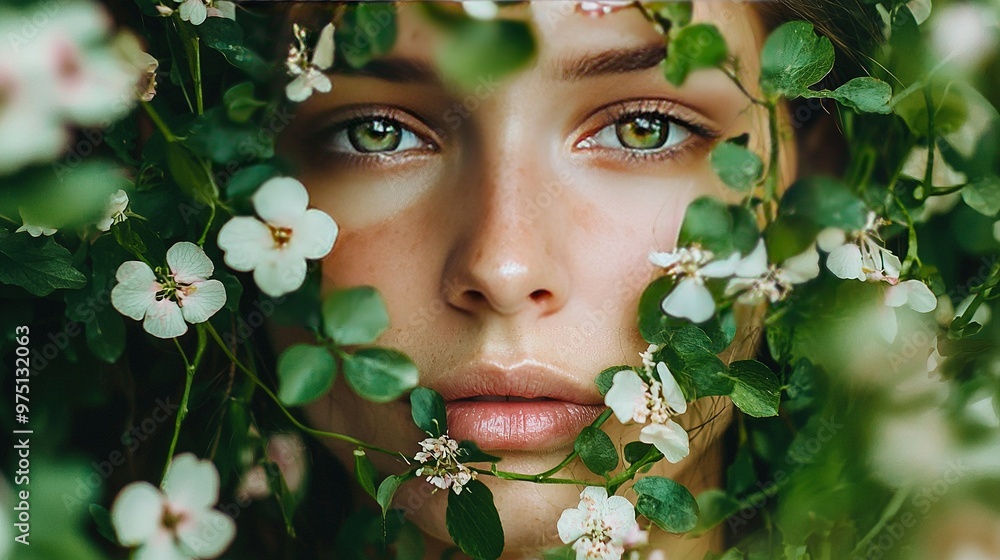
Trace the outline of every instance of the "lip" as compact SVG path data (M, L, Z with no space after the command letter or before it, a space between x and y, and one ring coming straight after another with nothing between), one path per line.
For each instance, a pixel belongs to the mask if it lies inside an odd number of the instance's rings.
M446 402L446 410L450 437L459 440L473 440L484 450L546 450L569 446L583 427L590 424L606 408L595 386L582 383L580 379L561 369L531 360L524 360L514 364L480 361L460 368L448 374L437 389Z

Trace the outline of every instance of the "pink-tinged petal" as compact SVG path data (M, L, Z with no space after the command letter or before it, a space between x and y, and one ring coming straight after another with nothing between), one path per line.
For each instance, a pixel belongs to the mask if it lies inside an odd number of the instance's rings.
M153 538L135 552L131 560L191 560L191 556L179 549L172 532L165 531L154 534Z
M164 508L162 493L154 486L146 482L135 482L126 486L117 496L111 508L111 520L120 543L124 546L129 547L140 545L150 540L155 533L160 530L165 530L161 523Z
M873 314L872 318L875 329L884 340L890 344L894 342L898 333L898 323L895 308L886 306L879 306Z
M647 386L633 370L628 369L617 372L614 376L612 386L605 396L605 404L610 407L620 422L625 423L633 421L636 411L646 408L645 393Z
M143 324L144 330L154 336L165 339L178 337L186 333L188 329L180 309L176 303L168 299L164 299L153 303L147 312Z
M236 527L232 518L216 510L202 510L195 513L189 522L181 524L178 528L177 534L183 549L197 558L215 558L227 549L235 537Z
M663 268L668 268L676 264L680 259L680 255L676 252L650 252L648 258L651 264Z
M217 243L220 249L224 251L224 262L232 269L245 272L250 271L257 267L263 258L275 250L275 244L274 237L269 227L261 221L251 217L235 217L225 224L218 234Z
M219 281L214 279L195 283L187 288L187 294L181 301L181 311L184 318L187 322L194 324L206 321L223 307L227 300L225 286Z
M756 278L766 273L768 269L766 246L763 239L760 239L754 250L748 255L740 260L737 265L734 272L736 276L748 278Z
M157 282L154 274L148 265L139 261L128 261L120 265L116 273L116 279L120 282L112 289L111 298L113 307L124 315L135 320L141 320L156 303L155 296L161 286Z
M664 456L670 463L677 463L689 454L689 440L687 432L676 422L668 420L666 424L651 424L644 426L640 433L640 442L653 444Z
M285 252L277 252L272 258L260 263L254 271L254 280L263 293L272 297L277 297L297 290L304 282L307 269L305 260L300 256Z
M597 504L601 504L607 500L608 496L607 490L603 487L597 486L587 486L581 493L581 504L588 503Z
M224 1L216 1L213 8L208 9L208 15L212 17L220 17L232 20L236 20L236 6L234 2Z
M723 260L714 261L707 264L700 268L700 274L705 277L712 278L723 278L731 276L735 273L738 265L741 261L741 256L738 252L734 252L730 256ZM766 263L766 253L765 255L765 265Z
M162 486L169 504L190 511L198 511L210 508L217 503L219 496L219 475L213 463L207 460L200 460L194 455L190 453L185 453L176 456L172 461L165 476Z
M693 278L683 278L675 287L662 303L662 310L669 315L676 317L689 319L696 323L701 323L711 318L715 311L715 302L710 292L701 280Z
M825 252L831 252L846 243L846 232L840 229L831 227L820 231L817 237L817 244L819 248Z
M292 237L287 248L291 252L296 253L307 259L319 259L327 255L332 249L339 231L337 224L330 216L321 210L309 209L303 215L293 231Z
M184 241L175 244L166 252L166 261L176 281L180 283L191 283L208 279L214 271L214 265L202 248L193 243Z
M621 496L616 495L607 499L603 519L612 529L611 534L613 541L623 542L626 537L630 534L636 524L634 507L629 500Z
M260 186L253 196L253 202L255 210L262 220L271 226L288 228L294 230L299 224L308 205L308 194L302 183L292 177L277 177L270 179Z
M921 281L911 279L887 288L885 296L885 305L892 307L898 307L906 305L915 311L922 313L927 313L937 308L937 299L928 287Z
M827 268L836 276L843 279L855 279L864 281L866 277L862 264L862 256L860 248L854 244L844 244L830 252L827 258Z
M203 1L204 0L185 0L180 9L181 19L187 21L194 25L200 25L207 19L207 8Z
M657 369L661 382L662 398L672 410L679 414L686 412L687 406L687 402L680 387L672 373L664 362L657 363Z
M568 544L573 542L580 538L585 532L585 522L587 518L587 513L579 509L568 509L563 511L557 523L557 528L559 536L562 542Z

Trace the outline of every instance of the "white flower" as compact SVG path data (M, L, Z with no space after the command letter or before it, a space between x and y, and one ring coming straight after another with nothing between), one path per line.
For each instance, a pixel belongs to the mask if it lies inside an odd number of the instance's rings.
M115 48L122 60L130 66L138 77L135 84L135 95L139 100L147 102L152 100L156 92L156 73L159 64L158 60L143 50L139 38L131 32L123 32L116 38Z
M900 172L901 175L923 182L925 178L929 155L934 158L933 163L931 182L931 186L937 188L953 187L967 183L967 176L951 167L945 160L936 143L932 151L925 147L914 147L907 157Z
M268 467L276 465L289 492L295 493L302 487L302 483L305 477L305 467L304 444L299 437L289 434L275 434L268 439L266 447L266 458L269 463ZM250 468L243 476L237 490L237 496L247 499L259 499L268 497L271 493L264 465L257 464Z
M208 279L214 271L214 265L201 248L191 242L178 242L166 252L167 267L157 267L155 273L147 264L137 261L125 261L116 272L118 283L111 292L112 305L122 314L136 320L143 320L143 328L152 335L161 338L171 338L183 335L188 329L185 321L193 324L206 321L225 305L227 295L221 281Z
M439 489L452 489L456 495L460 494L466 484L476 479L476 473L458 461L458 456L462 451L457 441L445 435L435 438L427 438L418 443L423 449L414 456L414 460L425 465L416 470L416 476L426 476L426 481L430 483Z
M621 496L608 496L606 489L602 487L587 487L581 492L579 505L574 509L564 510L556 524L561 541L572 546L578 560L619 560L624 552L626 538L632 535L637 525L634 507L627 499Z
M33 237L46 236L51 236L57 232L57 228L50 227L39 223L34 223L24 216L24 212L19 210L22 220L22 225L14 232L26 232Z
M933 311L937 306L937 299L929 288L922 282L918 280L908 280L888 287L885 291L883 303L884 307L877 312L874 318L877 330L882 337L889 343L894 342L898 331L898 323L896 315L896 309L905 306L920 313L927 313Z
M296 78L286 86L286 96L290 101L301 102L308 98L314 90L324 93L331 91L332 83L324 72L333 65L335 48L334 35L334 27L332 23L328 23L322 29L315 45L312 49L312 57L308 56L309 50L306 42L308 31L293 23L293 31L298 45L289 46L289 52L286 62L286 68L289 75Z
M219 476L213 464L186 453L176 456L171 463L162 484L162 491L147 482L132 482L120 492L111 508L112 523L122 545L129 547L138 547L134 557L138 560L187 560L195 558L216 558L229 546L235 535L236 525L230 517L212 508L219 499Z
M463 0L461 3L466 14L473 18L481 20L491 20L495 18L499 11L498 5L494 2L490 0Z
M679 386L665 363L660 362L655 366L660 380L651 379L647 384L634 370L628 369L617 372L614 377L612 387L605 396L605 404L610 407L620 422L650 423L640 430L640 441L652 444L660 451L669 462L677 463L689 454L689 438L685 430L670 418L686 412L687 402Z
M276 177L265 182L252 197L253 204L259 219L252 217L234 217L222 227L218 236L218 245L225 253L224 259L227 265L236 270L245 272L254 271L254 281L266 295L277 297L298 289L306 277L306 259L320 259L330 252L338 234L338 226L328 214L316 209L307 209L308 194L304 186L294 178Z
M576 7L577 11L591 16L602 16L627 7L635 3L631 0L605 0L601 1L583 1L577 2Z
M780 267L776 265L768 265L766 248L762 238L754 250L740 261L735 271L735 277L730 280L725 291L726 297L741 293L738 299L741 303L755 304L765 300L775 303L785 298L791 290L793 285L806 282L819 275L819 257L815 244L811 244L805 251L785 260Z
M234 2L222 0L174 0L178 3L182 3L179 9L181 19L189 22L194 25L200 25L209 17L218 17L236 20L235 9L236 7Z
M882 241L877 232L878 228L884 224L883 220L870 213L865 227L861 230L849 233L837 228L828 228L821 231L818 236L817 241L819 248L829 253L827 260L827 268L839 278L887 282L891 284L898 282L901 266L900 260L890 251L881 246Z
M971 2L944 6L932 22L930 46L939 60L947 61L949 66L964 70L975 69L996 53L998 42L998 23L995 10Z
M723 278L733 275L741 256L735 251L728 259L720 261L712 261L714 256L711 252L703 250L697 245L686 248L680 248L668 253L660 252L653 252L648 256L651 263L665 269L667 275L680 280L664 300L661 305L664 312L675 317L686 318L696 323L701 323L711 318L715 311L715 301L705 284L705 278Z
M127 194L123 189L119 189L117 192L111 195L103 217L97 222L96 226L99 231L109 231L114 223L119 223L127 219L125 212L129 202Z

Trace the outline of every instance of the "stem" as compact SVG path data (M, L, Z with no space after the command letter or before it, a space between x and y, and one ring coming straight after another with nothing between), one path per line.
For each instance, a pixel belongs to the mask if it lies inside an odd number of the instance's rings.
M314 429L302 424L280 401L273 391L257 377L255 373L242 363L229 349L223 341L213 325L205 323L207 329L227 357L259 387L271 398L285 416L299 429L313 436L330 438L349 443L356 446L386 454L394 457L398 457L408 462L407 458L401 453L383 448L346 435Z
M480 474L491 475L501 479L510 480L515 480L532 482L550 484L570 484L586 486L593 486L595 483L581 480L562 478L546 478L538 479L536 475L515 473L505 471L471 468L471 470Z
M192 43L193 47L192 52L192 66L191 70L194 83L197 109L197 114L202 115L204 111L202 83L200 56L200 37L192 37Z
M184 389L176 417L174 430L168 451L162 479L165 479L167 471L172 461L183 421L187 414L190 393L195 373L204 353L207 343L204 331L199 325L197 332L198 341L194 360L190 361L176 337L173 340L185 364L186 375Z
M766 105L768 113L768 118L770 142L770 150L768 167L765 179L765 200L763 206L765 217L768 223L773 222L773 205L777 198L777 194L779 177L778 173L779 169L779 154L780 144L777 107L776 102L771 102Z
M923 196L919 199L924 199L933 187L934 148L935 141L934 132L934 124L933 101L929 86L925 86L923 93L927 111L928 119L927 165L925 170Z
M155 125L168 142L175 142L179 139L171 132L169 128L149 102L139 102Z
M743 95L747 97L752 103L760 106L769 107L769 103L756 97L748 91L739 79L734 70L729 68L722 68L723 73L733 82Z
M197 243L199 247L203 247L210 229L215 217L216 213L216 208L214 203L210 205L210 215L205 226L201 235Z
M911 486L905 486L897 490L889 504L884 511L879 520L865 536L856 546L852 554L853 557L858 557L866 544L871 541L874 537L880 533L891 518L896 515L910 492Z
M648 465L656 462L664 457L655 447L651 447L644 458L629 466L629 468L609 480L607 485L609 494L615 493L620 486L627 481L632 479L640 469Z
M907 221L908 235L908 243L907 254L900 271L901 275L908 274L914 263L922 267L918 254L918 241L915 226L914 228L913 220L904 204L896 197L897 205Z

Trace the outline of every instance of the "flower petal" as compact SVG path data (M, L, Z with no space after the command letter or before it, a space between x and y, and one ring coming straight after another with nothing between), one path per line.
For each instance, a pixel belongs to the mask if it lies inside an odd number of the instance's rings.
M223 307L227 300L226 290L221 281L212 279L202 282L197 282L191 285L188 293L182 300L181 312L185 320L190 323L201 323L206 321Z
M300 222L306 210L309 198L306 190L302 183L292 177L273 177L259 187L252 199L255 210L262 220L272 226L289 228L294 230Z
M664 362L657 363L657 372L659 375L662 387L662 398L672 410L679 414L686 412L687 406L687 402L680 387L672 373Z
M625 497L615 495L607 499L603 516L603 520L611 529L611 534L612 542L622 542L633 530L636 525L635 512L634 506Z
M335 46L334 33L335 29L333 23L327 23L321 30L315 46L311 61L312 65L322 70L329 68L334 62Z
M625 423L633 421L636 411L645 408L645 393L647 386L635 371L627 369L615 373L612 386L605 396L605 404L610 407L620 422Z
M277 297L296 290L303 284L306 274L306 262L302 257L285 251L280 251L275 253L273 257L260 263L254 270L254 280L263 293L272 297Z
M136 551L132 560L191 560L191 556L180 550L175 542L173 533L165 530L154 534L149 541Z
M143 262L137 261L128 261L121 264L116 273L116 278L119 283L112 289L111 298L113 307L124 315L135 320L141 320L152 306L156 303L155 296L160 287L151 268Z
M687 432L676 422L669 420L664 424L651 424L644 426L640 433L640 442L653 444L664 456L670 463L677 463L689 454L689 440Z
M585 523L588 516L586 512L580 509L566 509L562 513L557 523L557 528L559 536L562 542L568 544L573 542L580 538L585 532Z
M173 506L184 508L191 511L197 511L212 507L217 503L219 496L219 475L213 463L207 460L200 460L194 455L190 453L184 453L174 457L165 476L162 486L168 502Z
M768 268L767 254L764 240L760 239L754 250L749 254L741 259L737 265L734 272L736 276L748 278L756 278L766 273Z
M890 307L899 307L905 304L912 309L921 313L926 313L934 310L937 306L937 299L926 285L920 281L911 279L887 288L885 295L885 304Z
M884 340L890 344L894 342L898 333L898 323L895 309L887 306L880 306L873 315L873 319L875 329Z
M180 11L181 19L187 21L196 26L202 24L207 17L207 8L203 2L203 0L186 0L180 7Z
M147 482L134 482L123 488L116 498L111 508L111 520L120 543L124 546L129 547L142 544L150 540L153 534L162 529L161 520L163 516L163 495L157 488Z
M715 303L711 294L704 284L702 280L693 278L683 278L662 302L662 308L665 313L674 317L687 318L696 323L701 323L711 318L715 311Z
M730 256L723 260L718 260L710 262L700 268L700 274L705 277L712 278L723 278L731 276L736 272L737 267L741 261L741 256L739 252L733 252ZM765 255L765 268L766 266L766 253Z
M288 250L299 254L308 259L319 259L325 256L331 251L339 231L337 224L330 216L321 210L309 209L303 215L296 226L289 244Z
M178 337L187 332L188 328L178 305L170 299L163 299L152 304L147 311L143 325L144 330L154 336L164 339Z
M827 258L827 268L836 276L843 279L855 279L863 281L866 279L862 264L862 256L860 248L854 244L849 243L840 246L831 251Z
M269 227L258 219L246 216L233 218L222 227L218 234L217 243L220 249L224 251L224 262L234 270L246 272L255 269L264 257L274 250L275 243L274 238Z
M680 253L676 252L650 252L648 258L651 264L663 268L668 268L677 263L680 259Z
M214 271L214 265L202 248L193 243L184 241L175 244L166 252L166 260L176 282L188 284L208 279Z
M788 258L781 265L780 272L782 279L792 284L797 284L806 282L818 276L820 271L819 264L819 255L815 244L811 244L806 250L799 254Z
M213 17L220 17L232 20L236 20L236 6L234 2L221 0L214 3L213 14L212 12Z
M185 523L178 527L177 535L184 549L197 558L214 558L220 555L233 541L236 531L236 527L232 518L216 510L204 510L196 513L189 523Z
M845 231L838 228L829 227L821 230L817 237L817 244L819 248L825 252L831 252L837 248L845 244L847 239Z

